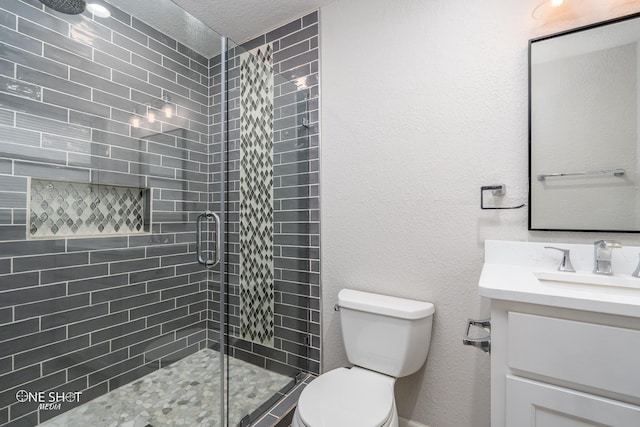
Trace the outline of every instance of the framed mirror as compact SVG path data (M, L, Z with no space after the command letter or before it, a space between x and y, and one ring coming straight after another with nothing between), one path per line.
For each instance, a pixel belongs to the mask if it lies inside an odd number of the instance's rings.
M630 16L531 40L529 44L529 230L640 232L640 190L639 186L640 158L640 13Z

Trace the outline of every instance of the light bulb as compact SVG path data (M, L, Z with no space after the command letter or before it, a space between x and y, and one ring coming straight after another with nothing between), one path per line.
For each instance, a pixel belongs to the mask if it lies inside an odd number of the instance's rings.
M551 0L551 7L558 7L562 5L564 1L565 0Z
M135 128L139 128L140 124L140 119L137 117L133 117L130 121L131 125Z
M171 105L165 105L164 109L163 107L164 113L166 118L172 118L173 114L173 106Z
M156 115L154 111L149 111L147 115L148 122L150 123L154 123L156 119Z

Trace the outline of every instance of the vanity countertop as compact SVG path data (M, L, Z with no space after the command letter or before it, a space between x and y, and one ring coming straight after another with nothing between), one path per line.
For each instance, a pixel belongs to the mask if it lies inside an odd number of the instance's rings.
M570 249L572 262L579 275L592 275L591 270L593 266L593 244L569 244L486 240L485 245L485 261L479 281L479 292L481 296L489 298L618 315L634 317L640 317L640 278L630 278L639 258L640 247L625 247L614 250L613 261L615 276L632 283L637 279L638 288L539 280L535 273L548 272L554 274L570 275L574 273L556 271L562 255L557 252L545 249L545 245Z

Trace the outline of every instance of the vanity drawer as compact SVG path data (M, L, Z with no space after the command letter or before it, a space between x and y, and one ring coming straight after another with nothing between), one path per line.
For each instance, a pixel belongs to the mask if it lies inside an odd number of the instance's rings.
M637 366L640 349L640 331L576 321L512 312L508 313L508 363L511 368L576 384L600 389L640 399L640 371Z

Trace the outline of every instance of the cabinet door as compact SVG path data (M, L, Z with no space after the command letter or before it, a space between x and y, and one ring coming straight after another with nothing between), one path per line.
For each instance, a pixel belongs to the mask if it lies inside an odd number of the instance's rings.
M638 427L640 423L640 407L572 390L507 375L506 417L506 427L600 427L606 426L617 427Z

